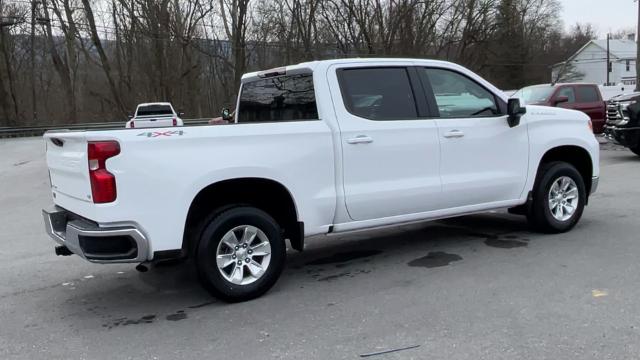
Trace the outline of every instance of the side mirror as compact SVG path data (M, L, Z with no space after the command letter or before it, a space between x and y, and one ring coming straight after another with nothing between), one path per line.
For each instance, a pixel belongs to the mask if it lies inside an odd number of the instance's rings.
M180 117L184 116L185 113L183 112L185 111L179 110L177 115Z
M507 111L508 116L507 120L510 127L514 127L519 125L521 116L526 113L526 107L521 106L519 98L508 98Z
M221 114L223 120L227 120L227 121L232 119L233 117L229 109L227 108L223 108Z
M566 96L558 96L554 101L554 106L560 104L560 103L564 103L569 101L569 98Z

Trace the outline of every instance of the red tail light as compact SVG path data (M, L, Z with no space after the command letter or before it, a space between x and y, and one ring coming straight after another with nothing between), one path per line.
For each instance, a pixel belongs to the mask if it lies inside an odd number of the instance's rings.
M135 128L135 124L133 120L132 120L130 124L131 129L132 128Z
M172 122L174 127L177 126L177 119L175 118L171 119L174 120Z
M106 160L119 154L120 148L118 141L99 141L88 143L88 157L89 175L91 184L93 203L107 203L115 201L117 195L116 188L116 183L115 176L106 170Z

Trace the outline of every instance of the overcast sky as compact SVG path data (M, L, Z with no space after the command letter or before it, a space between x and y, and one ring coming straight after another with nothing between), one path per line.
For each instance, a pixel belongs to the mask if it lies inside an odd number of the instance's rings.
M599 37L603 39L608 31L615 32L616 30L636 27L637 3L632 0L560 0L563 7L561 16L565 24L565 28L569 29L573 25L578 22L585 23L592 23L597 28Z

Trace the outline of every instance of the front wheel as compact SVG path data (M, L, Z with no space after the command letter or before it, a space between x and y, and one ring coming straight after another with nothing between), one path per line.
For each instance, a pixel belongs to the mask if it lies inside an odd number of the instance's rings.
M537 230L548 233L559 233L568 231L574 227L582 216L587 196L583 178L573 165L563 162L554 162L543 165L533 191L533 198L527 219Z
M206 223L199 239L196 261L199 277L204 286L215 296L223 300L231 302L245 301L258 297L270 289L278 279L284 267L286 258L286 247L280 227L274 219L263 211L252 207L241 206L232 208L215 215Z

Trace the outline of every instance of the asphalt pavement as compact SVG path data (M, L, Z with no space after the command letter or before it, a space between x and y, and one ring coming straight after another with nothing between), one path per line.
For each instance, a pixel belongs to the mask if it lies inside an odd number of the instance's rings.
M628 359L640 357L640 157L620 147L604 144L601 156L601 183L577 228L567 234L543 235L530 232L523 218L495 212L345 237L329 237L310 240L304 253L289 252L288 267L275 287L261 298L246 303L226 304L215 300L197 284L191 264L167 264L139 274L132 265L95 265L76 257L56 257L53 243L44 232L40 209L51 204L42 140L36 138L0 140L0 359L359 359L363 354L413 347L367 359Z

